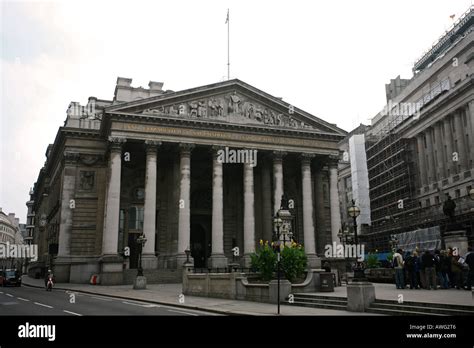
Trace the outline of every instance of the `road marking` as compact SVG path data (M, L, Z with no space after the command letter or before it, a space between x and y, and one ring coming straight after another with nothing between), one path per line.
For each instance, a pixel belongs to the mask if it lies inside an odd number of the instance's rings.
M78 316L82 316L82 314L77 313L65 310L63 310L63 312Z
M30 300L18 297L16 298L23 301L30 301Z
M14 296L10 294L5 294L10 297L14 297Z
M151 304L143 304L130 302L124 301L121 302L124 304L126 304L138 306L146 308L160 307L159 305Z
M168 312L173 312L181 314L185 314L194 316L198 316L198 314L191 313L180 311L172 310L168 310Z
M0 294L4 294L4 293L0 291Z
M33 303L40 306L43 306L49 308L54 308L52 306L46 305L41 303L35 302Z
M108 301L108 302L112 301L111 299L100 297L95 296L91 296L89 295L88 297L94 298L99 300Z

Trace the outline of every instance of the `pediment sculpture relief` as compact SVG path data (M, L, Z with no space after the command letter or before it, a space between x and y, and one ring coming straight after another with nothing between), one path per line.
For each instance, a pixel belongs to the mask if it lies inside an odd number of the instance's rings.
M234 92L229 94L193 100L176 104L170 104L144 110L143 114L153 115L172 116L203 119L215 119L234 123L253 124L259 124L282 127L297 129L314 129L313 127L295 118L289 113L280 113Z

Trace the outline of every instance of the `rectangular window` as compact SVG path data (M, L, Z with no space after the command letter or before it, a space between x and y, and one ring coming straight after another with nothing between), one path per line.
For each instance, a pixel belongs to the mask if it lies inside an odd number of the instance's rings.
M457 189L455 191L455 198L460 198L460 191L461 190Z
M429 207L430 205L430 199L426 199L425 203L426 205L424 206Z
M439 204L440 202L439 196L435 196L435 204Z

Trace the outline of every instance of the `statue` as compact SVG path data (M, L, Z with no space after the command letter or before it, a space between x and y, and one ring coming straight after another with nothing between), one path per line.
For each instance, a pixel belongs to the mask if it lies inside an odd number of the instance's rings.
M449 194L447 194L447 200L444 202L443 207L443 213L450 218L451 222L454 222L455 216L455 212L456 204L451 198Z
M196 102L192 102L189 104L190 108L190 116L193 117L193 116L196 117L198 116L198 103Z
M240 112L240 105L241 101L237 94L235 92L231 95L230 96L230 103L229 108L231 113L234 114L239 114Z
M284 194L283 193L281 200L280 209L283 210L289 210L288 204L288 200L286 195Z

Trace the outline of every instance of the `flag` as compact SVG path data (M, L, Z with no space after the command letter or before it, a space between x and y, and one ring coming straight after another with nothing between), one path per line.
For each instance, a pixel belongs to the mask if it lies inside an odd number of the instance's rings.
M449 16L453 21L455 17L455 14Z
M229 21L229 11L228 9L227 16L225 24L227 24Z

